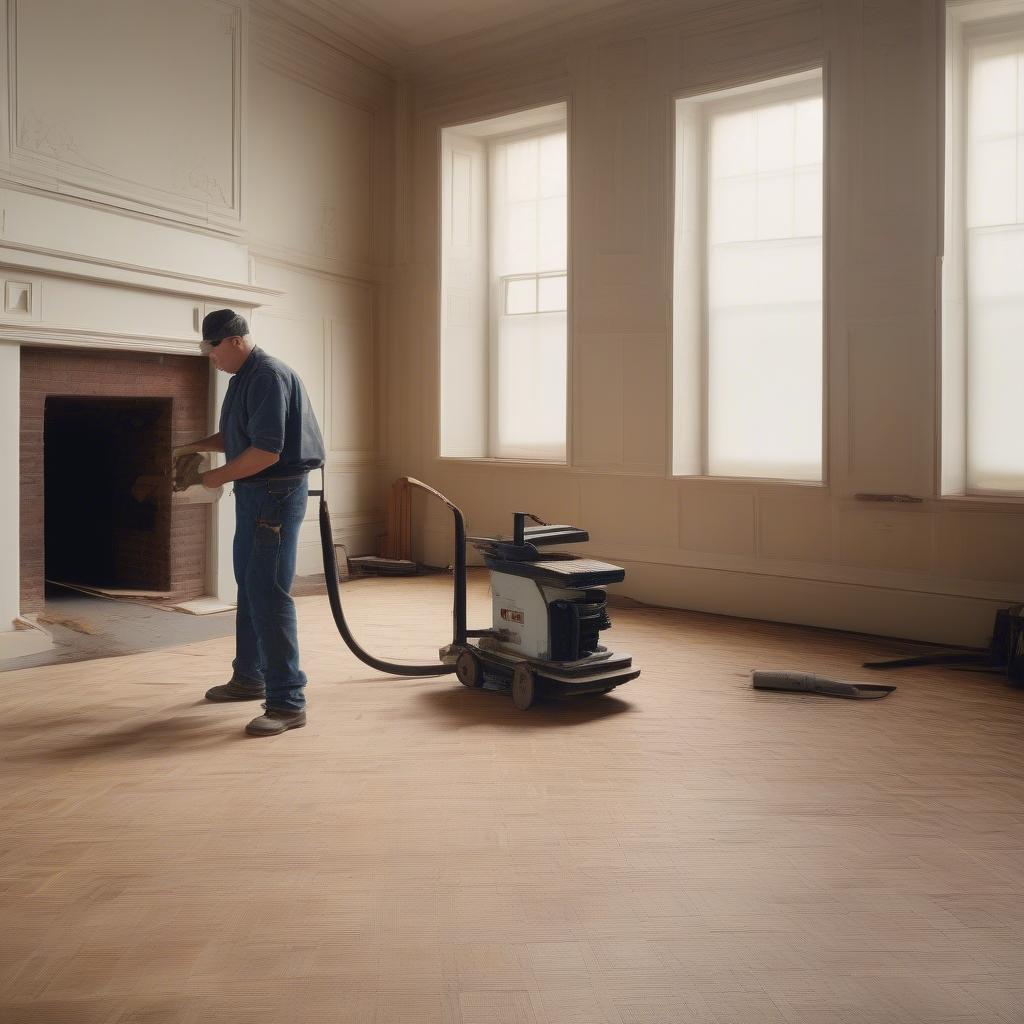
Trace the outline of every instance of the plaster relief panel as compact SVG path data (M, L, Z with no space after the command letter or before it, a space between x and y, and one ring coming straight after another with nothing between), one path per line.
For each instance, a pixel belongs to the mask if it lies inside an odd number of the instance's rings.
M755 499L752 493L715 493L706 487L685 489L680 500L680 547L687 551L742 555L753 555L755 551Z
M630 335L625 338L622 381L623 395L623 461L628 466L662 474L666 465L667 396L666 383L668 371L666 340L663 336Z
M662 475L666 461L667 359L664 336L628 333L624 335L579 335L576 347L573 404L576 424L574 462L578 465L620 467Z
M921 55L920 27L918 23L920 5L912 0L861 0L864 90L861 99L865 116L861 125L863 133L864 208L877 218L888 218L910 210L923 201L921 182L922 132L918 92ZM894 223L889 229L894 235L903 229Z
M346 523L357 524L361 520L376 520L379 515L379 500L377 480L375 476L362 470L329 469L326 475L329 500L336 531L344 527Z
M823 32L821 8L818 4L761 4L762 17L741 19L735 24L698 31L686 30L681 35L679 43L679 66L685 85L712 84L718 86L732 79L755 78L765 71L775 73L779 67L820 59L823 53Z
M863 0L859 25L862 48L856 119L851 121L846 140L854 157L848 166L850 198L859 215L850 221L855 271L848 284L852 307L868 302L876 315L899 314L926 307L930 301L932 263L922 251L922 242L935 228L934 196L940 162L935 158L931 117L924 115L922 81L930 83L935 57L928 52L928 40L921 14L921 5L910 0Z
M669 315L664 292L661 243L666 225L657 219L658 203L667 187L664 176L667 163L656 149L665 141L651 101L651 48L647 39L630 39L598 48L579 61L576 73L579 83L575 95L570 158L572 207L573 316L576 327L590 332L625 331L653 332L666 329Z
M36 319L40 319L40 284L36 281L7 279L3 283L4 314L8 317Z
M757 548L759 557L791 561L830 562L832 557L832 507L830 501L816 496L788 497L765 495L758 500L757 535Z
M516 511L529 511L550 523L566 523L588 528L588 523L581 518L579 485L577 480L559 473L522 471L512 475L500 471L492 474L489 498L489 506L494 527L507 537L512 530L512 514ZM476 529L475 524L470 524L471 531Z
M863 321L851 324L848 335L849 472L852 489L856 491L926 495L930 489L929 473L931 441L924 433L931 425L931 383L925 368L930 365L931 356L926 343L927 336L918 323L903 319L890 321Z
M1020 515L980 512L942 514L938 529L938 572L958 578L1008 581L1024 584L1024 547L1020 545L1021 519Z
M933 522L931 514L906 510L877 511L860 508L847 508L840 513L839 545L841 562L848 565L898 571L926 571L931 567Z
M579 481L580 493L579 524L590 532L593 557L599 557L601 542L609 542L638 547L676 548L678 542L679 526L674 500L674 491L670 482L662 480L606 476L581 476Z
M185 351L199 356L198 335L194 328L195 301L191 297L67 278L48 278L46 282L45 320L47 325L81 335L83 343L88 343L91 335L108 333L122 337L129 347L153 338L170 338L186 343Z
M8 85L12 110L10 148L15 175L56 190L81 189L84 195L117 205L136 204L164 216L238 221L241 136L241 11L238 3L217 0L65 0L10 0L9 29L12 43Z
M374 113L259 64L253 71L252 99L260 118L253 120L250 149L251 226L254 239L272 251L278 250L302 260L310 257L331 263L368 264L372 261L371 231L374 194L372 190Z
M372 321L361 322L337 319L330 322L331 354L331 426L328 447L332 452L375 453L377 446L377 397L376 364Z
M319 423L324 428L327 397L325 375L325 325L322 319L288 314L269 309L262 309L256 312L251 327L254 342L293 369L302 380Z
M635 39L600 48L592 55L587 68L586 83L579 100L581 116L577 120L579 166L587 169L586 186L578 202L589 213L578 230L589 232L584 244L602 256L637 255L644 251L648 213L648 162L647 45L645 40ZM574 173L574 185L582 179Z
M573 405L575 425L574 444L574 462L580 465L621 465L624 453L623 441L624 403L622 386L623 366L622 340L618 337L596 336L578 336L575 348L575 371L573 377Z

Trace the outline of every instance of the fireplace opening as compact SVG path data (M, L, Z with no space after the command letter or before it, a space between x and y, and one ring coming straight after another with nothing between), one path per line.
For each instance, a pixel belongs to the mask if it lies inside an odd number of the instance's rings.
M171 486L168 470L171 458L172 403L171 399L59 396L45 397L43 441L45 577L49 580L107 588L169 592L171 588Z

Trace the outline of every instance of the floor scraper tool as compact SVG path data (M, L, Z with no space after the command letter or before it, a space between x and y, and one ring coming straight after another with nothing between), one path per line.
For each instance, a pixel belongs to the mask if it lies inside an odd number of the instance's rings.
M614 654L599 643L600 632L610 627L605 586L623 581L626 571L615 565L548 550L553 545L587 542L590 535L577 527L547 524L528 513L514 513L512 538L469 537L490 570L493 615L491 628L467 629L466 529L462 511L440 492L410 477L407 483L439 499L453 514L455 533L452 642L440 649L439 663L420 665L386 662L366 652L355 639L345 619L338 584L338 569L325 488L309 493L318 496L322 550L329 601L339 634L358 659L381 672L405 676L431 676L454 672L464 686L510 691L516 708L527 710L541 694L555 698L606 693L640 675L628 654Z

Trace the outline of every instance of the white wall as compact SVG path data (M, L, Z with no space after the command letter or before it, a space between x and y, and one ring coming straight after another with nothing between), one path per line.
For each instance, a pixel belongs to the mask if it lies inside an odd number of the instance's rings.
M590 528L591 551L627 566L626 592L662 604L950 642L984 643L996 607L1024 598L1024 510L1019 502L938 499L938 417L937 264L941 207L941 7L931 0L753 0L687 13L688 4L636 3L622 20L588 19L565 31L477 49L448 49L420 75L410 118L411 152L403 158L400 200L414 211L412 235L399 255L400 306L390 357L400 401L388 414L395 441L392 467L424 478L464 507L473 533L508 530L513 509ZM825 67L828 132L827 483L824 487L670 478L672 131L673 98L817 65ZM571 307L570 466L562 469L437 459L438 136L440 127L564 99L570 100ZM444 561L444 518L431 514L422 542L435 559ZM904 493L926 499L918 505L885 505L855 500L861 492Z
M394 81L381 67L362 63L284 19L282 5L260 0L0 0L4 39L0 57L0 296L6 283L31 289L31 307L0 301L0 337L6 367L17 367L17 345L81 345L198 354L198 324L204 311L228 304L252 316L255 339L300 371L329 440L329 486L337 535L356 549L370 549L382 520L377 484L382 446L377 352L391 243ZM16 500L0 506L0 547L14 554L0 564L0 632L16 614L18 520ZM319 570L314 503L298 564L302 573ZM17 479L17 424L13 444L0 448L0 469L7 480ZM210 585L225 597L234 593L228 567ZM220 502L221 533L230 526L231 501Z
M4 488L0 492L0 523L18 522L20 508L18 483L20 478L19 455L20 442L19 433L18 397L20 370L20 350L14 346L0 346L0 414L3 418L0 424L0 463L11 473ZM19 616L19 546L8 542L0 545L0 629Z

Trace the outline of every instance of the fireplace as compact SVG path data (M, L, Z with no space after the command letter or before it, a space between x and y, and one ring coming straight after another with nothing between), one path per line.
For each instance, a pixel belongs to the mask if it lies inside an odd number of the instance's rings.
M171 488L166 469L171 459L171 399L47 396L44 407L44 570L46 579L110 588L170 591L170 544Z
M211 506L179 503L172 497L169 477L171 448L209 433L209 369L206 359L186 356L55 348L22 348L21 369L21 608L28 613L43 609L45 579L119 589L167 592L184 601L206 593L206 557Z

